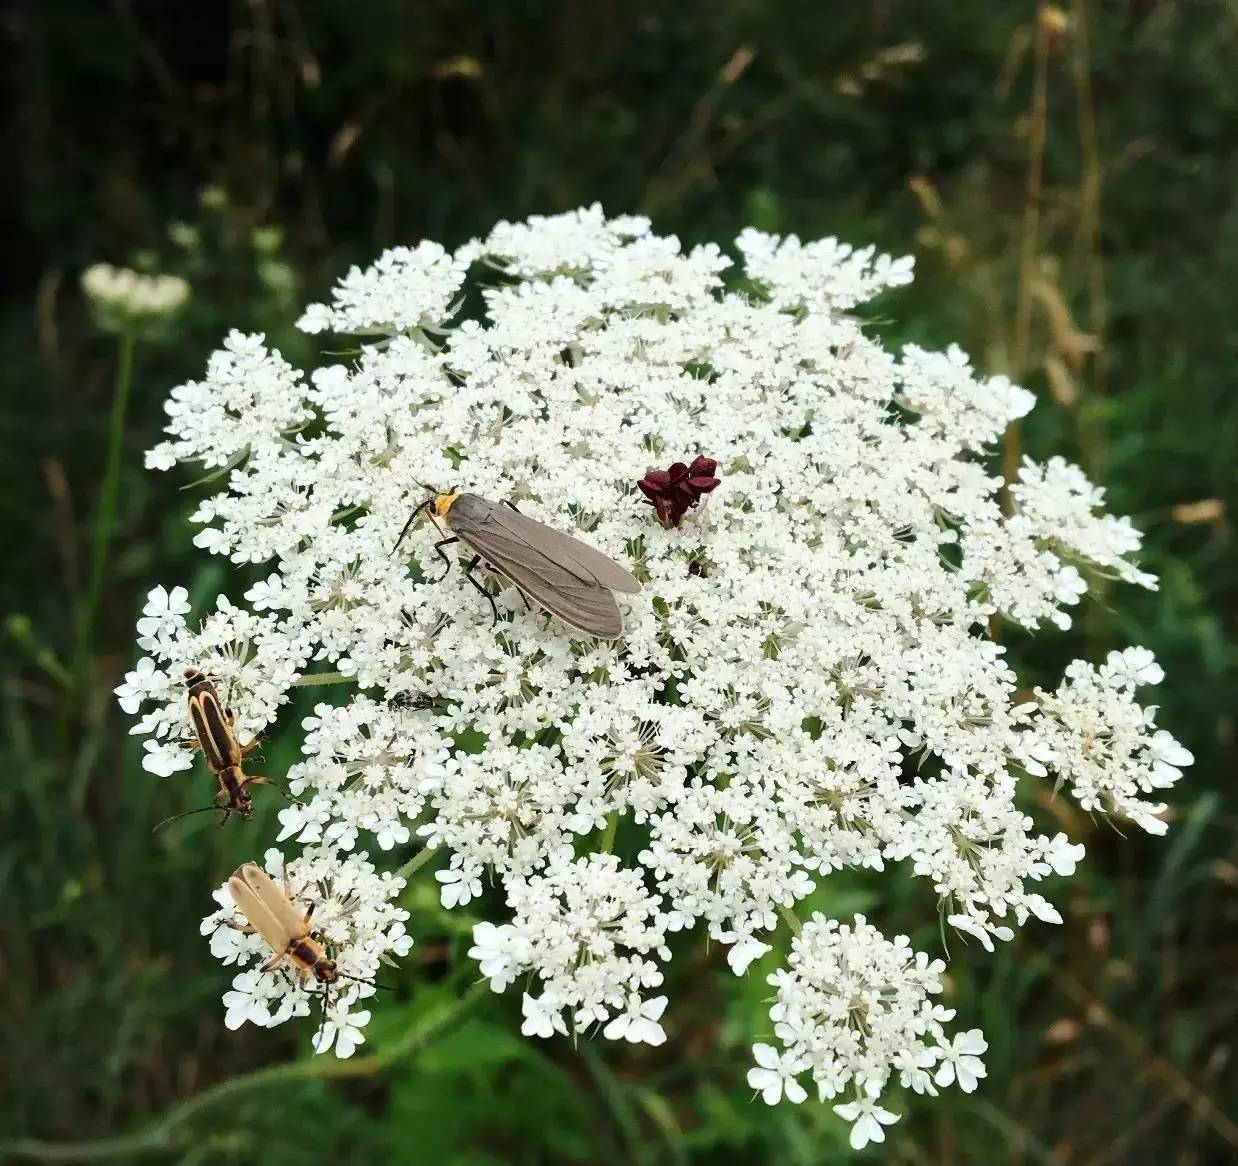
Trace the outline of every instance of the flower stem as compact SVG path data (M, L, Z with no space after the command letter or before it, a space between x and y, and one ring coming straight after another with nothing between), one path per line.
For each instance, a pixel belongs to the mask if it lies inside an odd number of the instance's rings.
M620 815L619 810L614 810L608 817L600 848L600 853L612 853L618 828Z
M425 846L398 870L397 876L406 880L424 865L434 855L436 848L429 846Z
M294 686L305 687L322 686L355 682L356 676L336 671L329 671L302 675L293 682Z
M1028 373L1034 285L1037 273L1040 219L1043 189L1047 120L1048 59L1050 54L1051 32L1045 0L1036 0L1034 54L1033 102L1029 126L1028 164L1021 231L1016 310L1010 356L1011 378L1021 383ZM1021 421L1015 418L1007 427L1003 437L1002 469L1007 491L1004 504L1009 508L1009 487L1017 477L1022 458Z
M0 1156L17 1155L44 1161L86 1161L173 1150L188 1141L188 1134L180 1129L203 1111L236 1096L249 1096L255 1089L305 1080L333 1080L373 1076L411 1053L468 1010L490 990L487 980L474 984L453 1003L414 1024L392 1045L367 1057L345 1060L318 1057L264 1068L220 1082L178 1104L147 1126L131 1133L93 1141L57 1143L23 1139L0 1143Z
M92 649L94 625L109 546L114 528L123 444L125 419L132 381L135 336L132 330L120 332L107 450L93 533L90 573L86 594L78 612L73 672L78 685L83 687Z

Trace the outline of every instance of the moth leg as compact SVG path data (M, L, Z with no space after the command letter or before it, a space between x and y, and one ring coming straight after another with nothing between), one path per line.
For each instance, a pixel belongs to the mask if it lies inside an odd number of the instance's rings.
M184 747L188 748L194 751L202 751L202 747L198 737L195 735L180 739L179 743Z
M505 505L517 513L521 513L520 512L515 504L509 500L503 499L501 504Z
M306 996L321 997L322 1018L313 1038L313 1045L316 1049L327 1024L331 1002L329 986L324 985L323 990L316 992L306 991ZM301 988L305 991L303 983Z
M450 537L440 540L434 544L435 553L443 560L447 568L443 575L438 579L433 582L441 582L450 572L452 565L452 559L445 553L444 547L460 542L458 536L450 536Z
M311 915L315 905L317 905L317 900L307 899L307 893L314 884L312 879L304 884L295 894L291 890L291 886L285 877L285 893L291 902L305 901L311 903L310 911Z
M498 610L493 597L486 587L474 576L473 572L481 562L481 554L476 554L464 570L465 576L475 589L485 597L491 608L493 617L492 628L499 622Z
M273 955L267 962L262 965L262 971L270 971L275 969L285 958L287 952L281 952Z
M519 586L513 583L512 585L521 599L526 611L531 612L532 608L525 593L521 590ZM506 579L502 572L491 563L483 561L480 565L487 571L501 578Z

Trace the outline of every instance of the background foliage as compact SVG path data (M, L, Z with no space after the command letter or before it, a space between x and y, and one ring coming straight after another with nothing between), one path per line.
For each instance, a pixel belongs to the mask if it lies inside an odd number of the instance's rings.
M1238 847L1233 796L1238 571L1230 516L1238 499L1238 326L1231 293L1238 284L1238 12L1222 0L1063 0L1063 6L723 0L666 5L438 2L271 0L181 6L127 1L21 0L6 7L5 156L10 159L0 335L6 465L0 483L4 530L0 915L3 986L0 1157L72 1160L66 1139L121 1161L254 1162L641 1163L849 1161L844 1130L826 1105L766 1110L744 1085L748 1042L765 1024L761 974L736 985L714 954L678 961L676 1031L660 1051L527 1043L510 1000L469 995L468 920L439 910L425 872L407 895L419 944L364 1052L333 1080L305 1064L306 1031L224 1031L218 997L227 980L196 930L211 888L274 835L272 798L253 824L217 831L203 819L152 839L151 822L207 795L202 769L162 784L144 772L109 692L133 658L132 623L149 586L185 582L199 607L238 584L190 546L188 477L143 472L168 387L197 374L227 327L264 331L294 362L315 359L314 343L290 328L299 304L387 245L431 236L451 246L503 219L601 201L612 214L639 209L688 242L729 239L744 224L916 252L917 285L886 304L890 342L964 343L983 365L1035 388L1042 404L1004 455L1064 453L1085 465L1144 529L1160 592L1111 591L1068 632L1007 643L1033 677L1053 678L1066 660L1134 641L1153 648L1167 670L1161 721L1196 753L1168 839L1121 838L1055 800L1041 806L1090 850L1086 868L1059 896L1065 926L1032 926L995 956L952 943L951 1002L986 1029L991 1076L978 1093L914 1105L881 1154L895 1163L1211 1163L1238 1157L1238 1077L1231 1063L1237 1008ZM92 328L76 279L97 259L158 268L190 279L195 299L172 337L140 345L125 435L120 517L88 657L75 635L106 442L116 348ZM856 881L831 888L822 910L868 914L934 951L940 942L921 893ZM265 770L279 774L296 754L301 709L290 709L266 749ZM269 1064L285 1066L201 1098L201 1091Z

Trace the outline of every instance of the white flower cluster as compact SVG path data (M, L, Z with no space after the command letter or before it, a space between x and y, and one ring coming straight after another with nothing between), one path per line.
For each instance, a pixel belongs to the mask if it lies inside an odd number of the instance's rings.
M661 1045L666 1036L658 1022L667 997L642 998L643 990L660 985L663 977L659 962L670 958L664 943L667 921L646 889L640 870L623 868L617 855L596 853L578 860L566 849L549 857L543 874L507 880L507 899L513 913L513 923L500 926L482 922L475 930L476 945L469 952L497 992L527 974L541 980L539 997L523 994L524 1034L548 1037L554 1032L568 1033L563 1014L568 1011L574 1031L585 1031L597 1024L605 1024L604 1036Z
M768 977L778 993L770 1014L782 1051L764 1043L754 1046L755 1065L747 1079L769 1105L784 1097L797 1104L808 1096L798 1078L808 1072L822 1100L834 1098L849 1087L856 1099L834 1108L852 1124L851 1143L854 1148L885 1140L883 1128L897 1117L876 1103L892 1076L917 1093L936 1094L936 1087L956 1082L969 1093L986 1071L978 1056L988 1047L977 1029L947 1038L943 1025L955 1015L930 999L942 989L943 962L913 951L904 936L890 941L858 914L850 926L814 914L793 941L787 967Z
M413 943L404 926L409 913L394 904L405 881L394 874L377 872L364 853L342 855L333 847L311 848L286 863L277 849L265 854L265 869L276 881L282 880L290 900L299 910L312 910L312 928L331 950L341 977L329 991L309 978L310 990L299 982L296 972L285 964L278 973L260 970L273 954L258 935L243 933L247 920L236 908L226 884L213 894L221 909L203 919L200 931L210 937L211 952L226 965L243 965L247 969L234 976L231 991L224 994L225 1024L231 1030L246 1022L272 1028L295 1016L307 1016L315 994L323 999L323 1016L313 1042L317 1053L334 1049L339 1057L348 1057L363 1040L370 1013L354 1006L375 992L374 978L382 964L407 954Z
M1164 730L1155 728L1156 707L1136 705L1133 694L1136 687L1159 683L1164 674L1147 649L1133 648L1109 654L1106 663L1098 668L1080 660L1066 669L1066 682L1055 692L1036 691L1044 715L1037 729L1046 759L1060 782L1066 784L1083 809L1127 817L1152 834L1165 834L1164 805L1141 798L1174 785L1182 775L1181 767L1192 765L1194 756Z
M260 337L250 337L234 332L210 359L205 383L191 382L173 389L165 406L176 440L164 442L148 453L147 463L151 468L169 469L180 460L196 459L209 468L222 467L250 454L277 454L294 431L314 417L305 403L299 373L264 345ZM226 546L212 527L206 526L196 543L216 553ZM313 522L329 523L331 517L311 510L303 519L308 530ZM206 525L217 515L208 502L194 519ZM267 559L283 548L273 548L251 561ZM260 480L251 485L261 490Z
M363 271L355 266L336 287L332 305L312 304L297 323L301 330L313 334L329 331L357 335L371 334L383 336L412 327L441 329L450 313L448 305L463 283L470 260L464 256L454 256L437 243L425 240L415 248L399 247L387 250L373 267Z
M281 810L282 838L309 846L315 864L348 866L356 847L406 853L416 839L446 856L436 873L445 906L462 907L498 883L508 919L477 925L472 954L496 991L522 984L526 1033L600 1031L609 1038L661 1042L667 933L694 928L724 947L737 975L771 948L771 932L836 869L897 864L930 880L952 925L988 946L1029 917L1060 918L1036 886L1075 867L1083 848L1041 832L1015 799L1019 782L1056 781L1090 807L1159 830L1161 806L1142 797L1170 783L1190 756L1132 702L1131 687L1160 679L1148 655L1132 649L1098 670L1073 664L1062 688L1025 701L989 622L1066 623L1092 572L1152 584L1127 561L1139 540L1130 524L1099 513L1100 494L1066 463L1025 464L1004 514L988 454L1006 425L1032 407L1031 396L1002 378L979 378L960 351L888 353L848 310L910 278L910 261L745 231L737 243L747 268L728 284L729 258L713 245L686 250L638 218L607 219L597 208L500 227L451 254L431 243L390 253L304 317L305 329L352 329L379 340L303 379L257 337L232 335L203 380L173 391L166 441L149 456L156 468L187 460L228 469L220 489L197 509L200 547L263 571L240 607L223 599L197 628L187 625L184 591L155 591L139 629L144 656L118 693L148 739L146 767L161 774L190 765L180 669L197 666L214 679L247 735L270 727L292 686L328 669L350 685L305 723L304 759L286 776L299 801ZM814 917L796 941L773 1018L784 1052L756 1045L758 1068L794 1101L805 1070L823 1091L857 1090L841 1111L872 1141L893 1115L876 1104L889 1079L920 1088L978 1077L979 1034L943 1035L947 1014L929 1004L941 967L860 919L848 927ZM633 570L644 590L623 600L627 629L614 643L576 636L489 575L499 621L457 568L443 578L432 530L417 524L392 554L424 483L517 502L523 512L580 537ZM715 458L720 485L677 527L662 527L635 487L647 470ZM458 315L467 288L480 291L480 319ZM340 957L369 942L356 925Z
M118 331L150 325L178 313L190 299L190 288L187 282L179 277L163 275L145 275L126 268L118 268L102 262L87 268L81 278L82 290L90 302L102 327L110 331Z

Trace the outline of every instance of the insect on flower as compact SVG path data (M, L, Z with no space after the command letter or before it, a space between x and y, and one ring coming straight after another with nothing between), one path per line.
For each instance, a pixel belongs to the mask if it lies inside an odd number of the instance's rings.
M273 970L286 960L291 965L299 987L304 989L310 977L323 986L323 995L325 1008L329 1003L329 987L343 979L378 987L374 982L339 971L336 961L328 955L319 939L311 932L310 923L316 904L311 902L303 915L294 906L287 882L281 887L255 863L246 863L237 869L228 881L228 888L234 903L247 920L246 925L225 920L224 925L247 934L259 934L274 953L261 968L264 972Z
M511 503L496 504L477 495L465 493L437 493L416 508L395 544L397 549L417 515L424 512L441 534L440 518L450 533L435 544L435 553L451 568L445 547L463 541L475 554L464 571L470 583L488 600L496 623L499 615L492 595L473 573L482 562L511 581L519 591L569 627L609 640L620 636L624 625L613 592L637 593L642 585L624 568L588 544L519 513Z
M246 863L237 869L228 882L228 888L235 904L247 920L247 925L225 921L225 925L248 934L259 934L275 954L263 965L262 971L271 971L286 959L294 966L300 987L312 975L317 982L330 986L341 977L334 960L328 957L321 944L310 933L309 924L316 904L311 903L303 916L294 909L287 886L281 889L256 863Z
M426 711L432 709L435 704L435 697L427 693L409 690L398 693L388 699L390 707L405 711Z
M259 743L256 737L242 746L234 735L235 715L231 710L225 710L211 681L199 669L185 669L189 711L195 734L187 743L203 752L208 766L219 782L219 790L211 804L166 818L156 825L155 830L184 817L212 810L222 810L221 827L234 812L246 820L252 816L252 799L248 787L254 783L280 788L268 778L243 773L242 767L243 758L255 749Z

